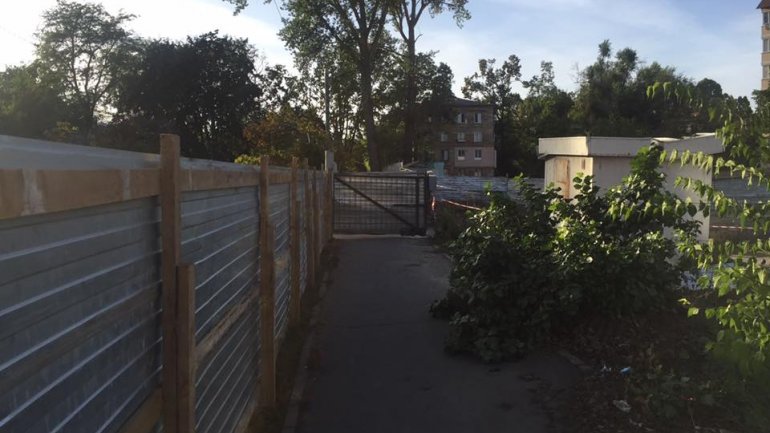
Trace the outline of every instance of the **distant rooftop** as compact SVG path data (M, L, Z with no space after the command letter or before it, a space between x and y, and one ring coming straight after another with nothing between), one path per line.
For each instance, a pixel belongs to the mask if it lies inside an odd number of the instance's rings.
M455 97L453 105L460 106L488 106L492 104L483 103L483 102L466 99ZM770 1L770 0L766 0L766 1Z
M596 156L619 157L632 157L637 154L640 148L654 142L662 145L666 149L671 150L675 149L679 151L688 150L695 152L703 152L707 154L715 154L723 152L723 142L712 133L701 133L690 137L681 138L627 137L588 137L584 136L568 137L540 138L538 148L538 156L542 159L557 155L566 156Z
M757 9L770 9L770 0L762 0L757 7Z

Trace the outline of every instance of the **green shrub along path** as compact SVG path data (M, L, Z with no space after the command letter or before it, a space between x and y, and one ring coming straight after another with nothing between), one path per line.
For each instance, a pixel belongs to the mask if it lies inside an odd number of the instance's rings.
M662 150L658 146L642 149L632 165L632 172L620 186L605 192L592 185L590 176L576 179L577 198L571 201L562 200L552 188L542 193L520 181L521 200L514 201L503 196L494 196L491 205L474 216L469 226L450 247L454 265L451 272L451 288L447 296L433 305L432 310L436 316L449 319L452 331L447 346L449 350L473 353L488 361L508 359L525 354L561 326L571 326L576 316L598 313L613 316L649 311L674 298L685 262L675 260L677 240L693 238L699 226L685 217L697 211L694 205L683 205L677 197L661 188L665 177L657 170ZM663 236L665 228L674 233L674 239Z
M603 191L592 185L591 176L575 178L577 197L569 202L560 198L555 190L537 191L520 181L521 199L515 201L494 195L490 205L470 218L468 226L449 247L452 258L451 289L432 305L431 313L448 321L451 330L445 346L449 351L472 354L488 362L515 359L553 342L588 356L594 370L581 385L583 395L597 396L586 409L595 414L596 424L579 431L626 431L620 425L652 425L659 431L680 431L686 427L700 427L696 422L705 422L742 431L770 431L770 330L770 282L767 260L770 250L770 203L750 204L733 201L709 186L689 179L676 179L677 186L695 191L701 200L683 200L662 188L665 178L659 169L662 163L690 164L704 169L729 170L770 188L770 179L759 169L701 154L667 152L655 144L639 150L630 173L619 186ZM707 215L710 211L739 218L753 228L759 241L700 244L696 239L700 224L689 218L700 212ZM701 291L682 289L682 273L699 269L703 275L698 281ZM704 316L686 326L679 321L687 316ZM611 417L620 423L596 430Z

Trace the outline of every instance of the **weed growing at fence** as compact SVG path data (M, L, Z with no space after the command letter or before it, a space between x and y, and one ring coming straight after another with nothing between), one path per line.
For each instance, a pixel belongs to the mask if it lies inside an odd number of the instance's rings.
M675 259L676 242L662 233L669 229L678 238L693 238L698 229L697 223L685 218L697 212L695 206L689 206L662 188L664 177L659 171L661 148L651 147L641 151L634 161L631 173L621 185L603 194L592 183L590 177L576 179L579 193L573 201L564 201L553 188L541 193L520 181L521 200L513 201L501 196L493 197L491 205L474 216L469 226L450 247L453 263L450 291L445 298L436 302L431 309L434 315L450 319L451 333L446 345L449 350L471 352L488 361L504 359L521 355L545 339L554 330L581 314L598 313L616 316L654 309L663 300L672 298L682 270Z

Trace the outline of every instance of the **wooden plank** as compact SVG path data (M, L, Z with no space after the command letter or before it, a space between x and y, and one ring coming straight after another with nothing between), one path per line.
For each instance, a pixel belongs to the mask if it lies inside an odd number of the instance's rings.
M326 210L327 219L326 217L327 230L325 244L333 239L333 219L334 211L333 207L334 181L334 175L333 171L329 170L327 172L327 184L325 194L326 207L327 211Z
M161 388L157 387L152 393L141 405L120 429L117 433L149 433L157 423L161 416L162 402L162 395Z
M27 199L26 201L24 174L23 170L18 169L14 170L5 169L0 171L0 219L5 218L12 218L24 215L27 207Z
M297 326L300 321L301 298L300 283L300 268L301 264L300 257L300 247L299 218L300 204L298 198L298 157L293 157L291 165L290 204L290 291L289 322L290 326Z
M305 260L307 268L306 283L306 289L315 287L315 280L314 278L315 272L313 256L313 231L314 227L313 220L312 191L308 160L306 157L303 162L304 172L304 180L305 192L304 196L305 206L305 234L307 243Z
M242 302L230 308L223 317L207 335L195 346L196 356L195 354L197 364L201 364L213 349L222 339L242 315L251 308L257 306L257 294L255 292Z
M154 196L159 194L159 169L109 170L47 170L0 170L0 219L70 210Z
M180 226L181 210L180 203L179 166L180 144L178 136L170 134L160 134L161 152L160 195L161 217L160 230L162 242L161 267L162 285L162 313L163 355L162 378L164 433L180 433L178 422L177 367L177 334L175 329L177 321L177 285L176 276L181 244Z
M260 406L268 408L275 407L276 401L275 350L275 327L274 242L274 228L269 219L269 160L268 156L261 156L260 181L260 285L260 377L258 389Z
M195 403L196 399L195 392L196 373L195 330L195 289L196 285L195 266L191 264L180 264L177 269L178 292L177 313L177 343L178 349L177 358L179 363L177 373L178 417L179 432L193 432L195 428Z
M315 275L314 276L314 283L317 283L318 275L320 272L320 250L319 246L320 242L320 227L321 229L320 221L321 217L320 213L317 174L317 170L313 170L312 175L312 195L313 217L312 223L313 225L312 235L313 245L313 266Z
M249 431L249 428L253 419L256 414L258 407L256 399L252 399L247 405L241 417L235 427L233 431L235 433L245 433Z
M243 187L250 186L256 186L259 181L259 174L256 169L253 171L237 171L218 169L184 169L181 174L181 191L188 191L212 190Z

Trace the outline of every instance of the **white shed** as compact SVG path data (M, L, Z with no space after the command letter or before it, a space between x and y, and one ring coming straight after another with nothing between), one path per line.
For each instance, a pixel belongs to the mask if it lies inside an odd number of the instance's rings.
M713 134L698 134L694 136L680 139L668 138L591 137L580 136L574 137L544 138L539 139L538 157L545 160L545 185L553 184L561 189L561 194L567 198L572 198L575 192L573 179L580 173L594 176L594 184L605 190L620 183L625 176L629 174L631 161L639 149L654 142L661 144L667 150L702 152L708 154L717 154L723 151L723 143ZM674 182L677 176L690 177L711 185L712 173L687 165L683 167L678 164L669 165L665 164L660 169L666 176L666 188L683 198L690 197L697 203L696 194L675 187ZM701 231L701 240L707 240L709 235L709 218L699 214L695 217L702 222Z

